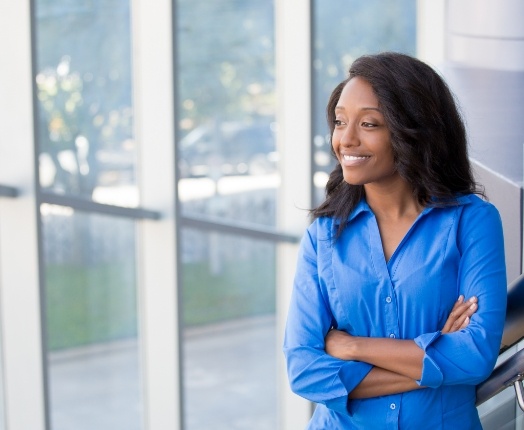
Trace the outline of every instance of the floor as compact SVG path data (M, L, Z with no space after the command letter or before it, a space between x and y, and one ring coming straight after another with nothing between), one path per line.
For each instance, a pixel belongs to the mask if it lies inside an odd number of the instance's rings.
M274 318L270 316L237 321L201 328L187 330L184 334L184 412L185 430L274 430L276 426L276 356L277 350ZM53 354L49 361L49 375L51 422L51 430L143 430L140 393L138 349L136 342L128 341L103 346L86 348Z

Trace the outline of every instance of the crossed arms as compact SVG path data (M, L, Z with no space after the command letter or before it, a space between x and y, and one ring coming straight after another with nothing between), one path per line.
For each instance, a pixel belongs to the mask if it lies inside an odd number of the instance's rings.
M367 398L404 392L422 388L416 381L421 379L424 352L414 341L385 338L373 338L352 336L342 330L330 330L325 339L325 349L328 354L336 358L364 362L374 366L364 379L349 393L349 399ZM460 296L453 308L442 330L442 334L451 333L466 328L470 321L470 317L478 308L476 297L471 297L468 301L464 301L464 297Z

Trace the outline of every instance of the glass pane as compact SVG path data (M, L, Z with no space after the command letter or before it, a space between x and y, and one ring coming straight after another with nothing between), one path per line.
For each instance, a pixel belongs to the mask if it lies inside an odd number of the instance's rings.
M53 430L113 430L118 428L133 430L141 429L141 392L139 384L135 243L135 222L104 216L77 213L68 208L42 204L43 242L45 283L46 323L50 417Z
M182 233L183 283L183 339L184 363L183 367L185 430L229 430L233 429L272 430L276 428L276 404L277 392L275 324L275 245L248 239L184 229Z
M334 166L329 139L329 131L326 121L325 109L330 94L337 84L345 79L350 64L361 55L375 53L382 51L396 51L414 55L416 50L416 0L393 0L385 2L381 0L369 0L364 2L357 0L332 0L327 2L322 0L313 0L313 27L314 31L313 68L313 157L315 204L321 203L324 196L324 188L330 173Z
M277 169L278 155L275 146L274 25L272 0L227 0L219 2L211 0L178 0L176 30L178 46L177 69L178 122L177 163L180 180L178 186L183 213L208 214L236 220L246 220L267 225L274 225L275 191L279 184ZM252 218L253 206L261 207L256 218Z
M136 144L133 134L133 115L131 91L130 0L35 0L36 61L37 111L37 138L39 149L39 176L42 189L58 193L71 194L105 203L133 206L138 205L138 194L135 186L136 160Z
M516 393L512 384L498 394L477 407L483 430L513 430L522 429L522 412L517 404L516 397ZM518 346L513 346L498 356L496 367L507 360L519 350Z

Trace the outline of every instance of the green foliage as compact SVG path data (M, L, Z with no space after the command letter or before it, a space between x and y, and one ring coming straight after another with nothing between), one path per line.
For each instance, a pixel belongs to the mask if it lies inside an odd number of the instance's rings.
M206 324L238 318L274 313L275 309L275 262L273 256L269 253L254 260L239 262L233 259L223 263L223 267L219 274L213 274L208 262L188 263L183 266L183 318L184 326L190 326Z
M98 151L119 151L121 156L134 147L133 128L131 65L130 18L129 1L107 0L100 2L89 0L38 0L35 5L37 22L36 29L36 79L39 108L37 112L38 125L37 129L39 152L45 154L52 165L53 177L48 174L42 186L90 197L95 186L117 175L112 166L97 155ZM120 162L119 169L130 168Z
M180 122L182 130L193 128L208 121L248 121L258 117L273 117L275 107L273 1L259 1L231 0L216 2L204 0L179 0L177 4L177 84L180 103Z
M332 0L328 2L316 0L314 11L315 28L314 37L314 67L317 83L329 94L336 84L345 78L349 66L353 60L362 55L375 53L383 51L398 51L414 55L416 46L416 0L396 0L392 1L370 0L363 2L359 0Z
M129 273L134 273L134 267L113 265L78 266L68 265L52 265L46 267L46 298L47 338L49 350L57 350L137 337L138 319L136 286L134 279L129 280ZM259 254L256 259L244 261L240 264L232 260L223 263L222 269L219 274L213 274L208 262L188 263L183 266L183 326L209 324L232 319L273 313L275 309L275 263L272 253Z
M137 331L137 305L134 281L128 278L136 270L131 266L103 265L86 266L64 265L48 265L45 272L47 333L48 349L55 350L136 337Z

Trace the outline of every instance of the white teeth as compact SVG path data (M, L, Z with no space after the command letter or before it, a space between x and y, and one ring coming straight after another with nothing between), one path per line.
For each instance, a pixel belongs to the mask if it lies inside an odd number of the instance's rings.
M350 161L359 160L365 159L369 157L365 156L357 156L347 155L343 155L344 160Z

